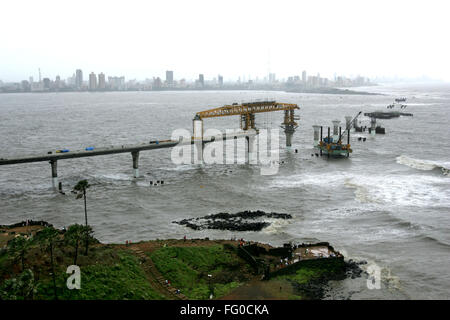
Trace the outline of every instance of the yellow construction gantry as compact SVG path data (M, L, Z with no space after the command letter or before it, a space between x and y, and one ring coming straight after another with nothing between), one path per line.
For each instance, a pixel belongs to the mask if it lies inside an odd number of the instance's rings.
M286 134L286 145L291 147L291 139L293 134L298 126L297 122L294 121L298 119L294 115L294 109L300 109L297 104L284 103L273 101L262 101L260 102L251 102L238 104L234 103L231 105L226 105L221 107L203 111L196 113L196 118L199 119L238 115L240 116L240 126L242 130L257 129L255 123L255 114L257 113L281 111L285 111L283 124L281 124Z
M251 129L249 128L255 129L255 113L271 112L278 111L285 111L285 119L283 125L290 124L297 126L297 124L294 120L294 110L299 108L297 104L283 103L272 101L263 101L261 102L251 102L239 104L226 105L221 107L203 111L197 113L200 119L216 117L229 116L237 115L241 116L241 129L246 130Z

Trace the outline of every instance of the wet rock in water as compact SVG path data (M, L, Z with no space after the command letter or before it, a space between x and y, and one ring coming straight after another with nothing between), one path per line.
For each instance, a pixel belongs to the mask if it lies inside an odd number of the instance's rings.
M194 230L211 229L238 231L259 231L271 225L270 222L264 220L264 218L275 219L290 219L293 217L289 214L272 212L268 213L258 210L254 211L244 211L233 214L221 212L223 213L212 214L199 218L184 219L179 221L172 221L175 223L186 226Z
M346 262L345 272L347 277L354 279L360 277L364 274L368 274L359 266L362 265L367 264L367 262L363 260L364 261L355 261L351 259Z
M329 289L328 282L331 280L343 280L347 278L355 279L367 274L364 270L360 268L360 266L368 263L365 261L355 261L351 259L347 261L344 261L345 263L344 269L340 272L333 274L328 275L320 276L312 280L305 283L300 283L293 280L289 280L291 283L295 291L303 296L308 299L318 300L326 298L330 298L329 293Z

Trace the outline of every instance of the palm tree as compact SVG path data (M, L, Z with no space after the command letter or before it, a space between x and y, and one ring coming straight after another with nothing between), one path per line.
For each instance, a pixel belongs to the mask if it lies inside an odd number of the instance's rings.
M57 294L56 282L56 278L54 266L54 248L59 236L59 232L55 229L52 227L47 227L41 231L36 235L37 239L41 245L44 249L45 250L49 250L50 254L51 262L52 275L54 291L55 298L56 300L58 299Z
M74 261L73 265L77 265L77 261L78 253L79 243L83 236L85 232L83 226L78 224L74 224L74 225L69 226L68 230L65 232L64 237L65 242L73 246L75 250Z
M25 269L25 256L33 242L31 238L28 238L23 236L19 236L8 242L8 250L12 256L13 256L15 261L21 261L21 267L22 273Z
M27 269L20 274L17 278L8 279L4 281L0 288L0 300L19 300L17 299L33 300L35 295L37 291L38 284L35 279L34 274L31 269Z
M84 197L85 219L85 226L88 227L87 210L86 195L86 191L90 186L87 180L82 180L77 183L73 189L73 192L77 194L77 199ZM88 235L87 230L84 231L86 231L85 244L86 246L85 255L88 255L89 233Z

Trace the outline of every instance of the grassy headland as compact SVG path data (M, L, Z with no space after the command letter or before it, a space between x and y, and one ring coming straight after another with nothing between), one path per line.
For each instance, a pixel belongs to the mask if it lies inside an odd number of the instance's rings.
M259 298L319 298L301 292L309 284L342 273L342 267L334 264L313 264L300 268L293 274L276 276L267 281L261 281L261 274L257 274L252 266L238 254L239 242L228 240L191 239L187 240L155 240L129 244L102 244L91 237L88 254L78 248L78 243L65 233L50 226L27 226L11 228L0 226L0 287L0 299L10 300L21 299L61 299L68 300L103 299L107 300L140 299L207 299L212 298L248 299L238 291L243 287L252 291L263 285L268 293ZM81 289L68 289L66 283L70 275L66 273L67 267L74 264L74 258L81 271ZM284 290L278 290L279 283L283 283ZM85 240L81 236L80 245Z

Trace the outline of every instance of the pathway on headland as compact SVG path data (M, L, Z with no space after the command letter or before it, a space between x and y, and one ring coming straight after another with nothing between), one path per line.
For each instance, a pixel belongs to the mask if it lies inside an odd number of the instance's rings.
M175 299L186 300L188 299L184 294L180 293L177 294L176 291L177 289L170 286L165 283L165 279L163 277L159 272L153 262L151 258L144 253L137 245L133 245L130 249L138 256L141 262L141 265L145 272L145 273L153 288L157 290L166 297L170 299Z
M124 249L129 249L140 259L142 268L143 268L152 287L163 295L168 299L185 300L190 299L182 293L176 293L177 288L175 288L166 284L166 280L157 269L149 255L154 251L165 246L190 247L197 247L209 246L219 244L231 244L236 245L236 240L218 240L196 239L183 240L171 239L167 240L142 242L129 245L130 246L119 245Z

